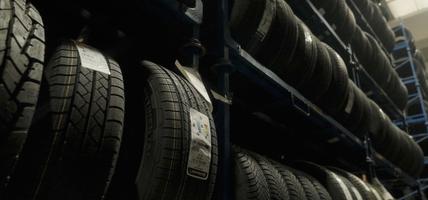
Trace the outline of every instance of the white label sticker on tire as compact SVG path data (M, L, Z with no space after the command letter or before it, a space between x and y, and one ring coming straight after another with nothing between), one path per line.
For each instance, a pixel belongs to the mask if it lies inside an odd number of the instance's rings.
M191 139L190 146L188 162L187 167L187 175L199 179L203 180L207 180L209 175L211 159L211 141L210 122L208 117L198 111L191 108L190 111L191 135Z
M81 66L87 68L103 73L110 75L110 71L109 66L106 59L105 58L99 51L91 47L80 43L76 45L79 53L81 64Z

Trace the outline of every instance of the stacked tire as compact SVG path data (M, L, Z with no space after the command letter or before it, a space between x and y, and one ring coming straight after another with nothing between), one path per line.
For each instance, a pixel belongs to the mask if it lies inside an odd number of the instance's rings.
M374 149L397 166L410 175L414 177L418 177L420 175L424 165L424 157L423 152L420 146L405 132L400 129L395 125L391 121L373 101L371 107L373 117L370 129L370 136Z
M331 47L320 41L315 37L304 23L294 16L292 11L285 1L279 0L237 0L235 2L232 10L231 27L232 34L241 45L246 50L259 61L273 71L289 84L294 87L310 100L314 102L330 115L343 117L340 121L345 121L349 122L348 128L352 126L352 132L361 122L361 118L357 119L349 119L344 112L347 105L352 108L352 105L348 105L348 99L351 90L360 91L358 88L351 86L345 62ZM261 5L269 5L265 9L258 7L251 7L257 3ZM251 26L246 22L250 16L255 21ZM368 98L359 91L359 97L367 99ZM258 38L262 33L266 35L262 38ZM362 112L358 109L353 109L357 112ZM265 22L267 17L272 19ZM273 9L276 14L271 14ZM368 127L363 125L363 129ZM352 104L354 100L350 100Z
M30 3L23 0L1 0L0 5L0 110L0 198L3 198L5 190L9 185L11 180L15 179L15 172L17 163L20 162L20 156L28 135L28 131L33 118L38 98L44 65L45 47L45 38L43 21L35 7Z
M375 3L369 0L362 0L358 1L354 1L359 9L364 16L367 21L374 32L378 37L384 47L390 52L393 50L395 43L395 34L393 30L388 26L388 23L381 10L379 6ZM369 32L370 31L366 29L365 31ZM366 26L361 26L364 27Z
M107 199L139 199L143 200L174 199L193 200L212 199L216 179L218 154L215 126L208 103L200 93L184 78L157 64L147 61L143 61L140 66L136 66L123 71L126 78L128 104L134 105L133 109L127 110L126 117L125 135L117 167Z
M359 1L360 6L364 6L364 11L369 8L370 12L369 21L373 23L372 25L376 27L376 33L382 40L382 44L379 44L373 36L363 31L355 22L355 18L345 1L339 0L325 0L321 1L314 1L315 6L320 9L320 12L323 13L328 22L332 24L338 34L345 43L350 44L355 53L360 63L368 73L386 93L401 111L406 107L408 93L405 86L401 81L393 68L392 63L389 57L389 53L384 51L381 45L385 46L388 51L392 51L395 43L394 38L394 33L391 28L389 28L377 5L367 0Z
M259 61L274 72L286 82L294 87L310 100L320 107L358 137L362 138L370 132L375 136L373 140L380 144L394 139L393 145L384 150L378 145L379 152L411 174L418 176L417 166L421 163L419 153L420 147L411 139L402 135L406 134L401 131L389 120L382 120L379 107L366 96L348 77L346 65L342 58L330 47L316 38L304 23L294 16L289 6L283 0L235 0L232 11L230 27L232 35L242 46L248 52ZM392 98L402 110L407 105L407 91L397 74L392 68L388 59L374 39L369 35L363 34L367 47L360 48L368 51L361 54L367 57L366 61L376 61L369 66L382 68L373 68L373 71L388 76L379 76L386 91L390 93ZM396 152L390 153L394 149L402 149L402 153L416 158L403 165L396 157ZM386 139L377 135L387 135ZM405 142L401 142L402 137Z
M302 172L282 165L258 154L236 147L233 150L233 159L235 195L235 199L240 200L269 200L273 199L282 200L288 199L293 200L298 200L307 199L305 200L331 199L325 188L314 178ZM323 198L319 198L321 194Z
M293 168L284 165L253 152L234 146L233 151L234 185L235 189L234 198L238 200L262 200L279 199L302 200L337 200L341 199L346 200L379 200L383 199L378 191L370 184L362 180L353 174L337 168L328 168L309 162L300 162L293 164Z
M56 49L45 70L47 97L47 102L40 102L48 106L50 114L44 118L46 125L39 129L33 128L23 150L22 160L18 163L14 179L12 179L6 191L5 199L102 199L106 192L114 172L121 142L124 117L124 99L123 82L120 68L116 62L109 58L105 58L106 66L98 62L99 66L108 68L109 73L101 72L84 66L78 50L79 43L71 42L65 42Z

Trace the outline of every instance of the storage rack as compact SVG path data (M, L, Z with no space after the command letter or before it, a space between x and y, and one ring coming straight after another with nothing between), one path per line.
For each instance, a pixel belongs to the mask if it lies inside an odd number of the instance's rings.
M265 90L283 106L293 109L304 119L307 124L324 129L329 131L322 135L326 140L319 142L325 142L334 137L337 143L359 153L366 162L357 162L350 160L345 161L359 169L366 171L371 176L378 176L383 180L393 182L397 185L404 185L417 189L413 192L408 194L402 198L422 193L423 188L419 182L399 169L372 149L369 138L361 140L354 135L336 121L324 113L316 106L282 80L270 70L259 63L246 52L232 39L228 27L229 0L206 1L194 10L173 0L162 0L166 10L175 14L184 24L189 25L193 29L194 37L199 37L199 27L209 23L212 38L204 42L210 45L208 53L213 63L211 67L217 72L216 83L211 89L215 94L213 103L217 106L214 115L217 130L219 147L219 169L217 183L217 199L232 200L231 159L230 124L230 106L232 102L229 80L232 72L237 73L254 82ZM288 2L291 4L295 3L293 9L297 12L306 13L301 16L310 16L318 26L311 26L323 31L329 31L333 37L328 38L336 48L352 71L352 79L359 85L360 81L364 81L374 94L372 98L380 104L387 114L397 120L403 120L403 124L406 124L403 114L380 87L358 63L349 46L343 43L328 23L309 0L301 1L294 0ZM194 13L199 13L195 19ZM203 13L203 22L198 20L202 18ZM312 135L308 137L316 137Z
M407 85L411 85L415 86L416 90L415 92L409 95L408 103L409 102L416 100L417 105L420 106L421 113L409 116L406 116L406 120L407 124L412 125L420 124L424 125L425 131L418 133L411 134L412 136L418 143L428 139L428 122L427 109L424 103L424 91L422 90L420 82L417 75L417 67L414 62L414 58L412 52L410 44L411 40L408 34L405 30L405 25L401 24L393 29L397 33L401 33L404 37L404 41L396 44L394 51L406 50L406 57L399 59L395 60L396 66L396 71L400 68L408 68L412 71L412 75L408 77L402 77L403 83Z

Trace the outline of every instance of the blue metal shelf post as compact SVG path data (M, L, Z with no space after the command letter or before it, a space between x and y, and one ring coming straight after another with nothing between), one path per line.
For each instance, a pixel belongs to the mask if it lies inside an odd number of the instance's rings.
M402 77L403 82L407 85L414 85L416 89L416 92L412 94L409 94L409 98L408 102L412 102L412 101L416 100L420 108L421 112L415 115L410 116L406 116L406 122L411 125L419 124L423 124L425 129L422 133L416 133L412 134L413 138L419 143L427 139L428 137L428 122L427 109L425 106L423 93L419 79L417 75L416 66L414 62L414 58L410 44L410 39L406 32L403 24L402 24L395 28L396 33L398 30L404 36L405 40L404 42L396 44L394 51L405 49L406 51L406 57L402 59L398 59L396 64L399 65L395 68L397 69L406 67L411 69L412 75L409 77Z

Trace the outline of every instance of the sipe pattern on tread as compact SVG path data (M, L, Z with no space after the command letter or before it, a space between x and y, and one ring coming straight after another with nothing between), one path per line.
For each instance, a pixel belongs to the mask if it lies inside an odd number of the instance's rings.
M277 170L278 170L287 186L288 191L290 199L291 200L302 200L306 199L304 190L302 186L296 176L292 173L288 167L284 166L277 162L271 160L271 162Z
M245 151L238 147L234 148L235 180L235 199L240 200L270 200L268 185L264 176L262 170L255 160Z
M41 199L103 199L113 175L121 141L124 117L124 92L122 75L119 65L111 59L106 59L111 73L110 75L95 71L81 66L79 55L75 43L67 42L57 48L46 70L46 77L49 87L52 122L52 140L49 153L46 159L46 164L41 170L42 178L36 190L36 195Z
M317 180L313 177L311 176L307 176L308 180L311 182L315 189L317 191L320 198L320 200L332 200L332 198L325 187Z
M314 186L308 178L309 175L305 174L305 173L300 171L294 170L293 172L303 188L304 192L305 192L305 196L307 200L319 200L320 198L319 194L318 193Z
M0 137L0 192L5 189L10 179L19 158L23 145L26 140L28 130L31 123L37 102L43 69L44 59L45 39L43 23L39 13L31 4L23 0L1 0L0 3L0 128L1 132Z
M145 91L146 96L145 105L145 117L146 121L145 140L142 159L137 177L137 184L139 199L187 199L211 199L214 188L217 166L217 138L215 130L215 126L207 103L190 83L168 70L156 64L146 61L142 62L148 75ZM191 132L190 121L190 107L209 117L211 132L211 159L208 180L204 180L198 179L188 176L186 172L189 153Z
M288 191L287 186L278 170L270 163L268 159L260 155L255 153L251 153L251 155L257 162L261 168L268 185L269 192L271 200L287 200L289 199L289 195Z

